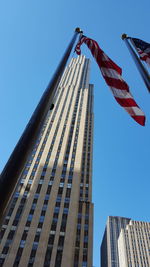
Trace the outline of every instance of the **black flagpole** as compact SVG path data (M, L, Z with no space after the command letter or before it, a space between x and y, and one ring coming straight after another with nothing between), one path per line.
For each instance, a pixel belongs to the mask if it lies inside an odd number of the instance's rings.
M28 151L29 153L33 147L34 141L38 135L40 127L49 109L51 109L53 105L53 99L55 95L57 87L59 83L66 65L67 61L69 57L76 40L78 34L82 32L80 28L76 28L73 36L62 58L50 82L34 112L25 129L22 135L10 157L3 170L0 177L0 219L4 212L8 201L10 197L14 190L16 184L18 180L18 177L23 167L28 155Z
M150 93L150 77L147 71L141 62L134 50L131 45L129 41L130 39L126 34L122 34L122 40L124 40L129 50L129 51L131 54L138 69L147 88ZM132 44L133 46L133 43Z

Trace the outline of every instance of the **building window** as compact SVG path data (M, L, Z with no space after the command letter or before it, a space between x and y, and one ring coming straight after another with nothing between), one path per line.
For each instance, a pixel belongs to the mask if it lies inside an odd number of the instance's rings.
M14 223L11 225L16 226L18 225L18 220L16 218L13 222Z
M51 187L53 186L49 185L48 184L47 193L48 194L50 194L51 190Z
M59 209L61 209L59 207L55 207L54 211L55 213L59 213Z
M37 203L37 199L35 197L33 200L33 204L36 204Z
M34 213L34 209L31 208L30 213L30 215L33 215Z
M2 266L4 262L5 258L0 258L0 266Z
M13 266L14 267L18 266L22 255L23 249L24 248L19 247L19 248L17 252L17 253Z
M28 232L28 230L24 230L22 237L22 240L26 240Z
M57 251L55 263L55 266L61 266L62 255L62 251L63 250L59 249Z
M37 250L38 244L38 242L33 242L33 247L32 248L33 250Z
M39 222L38 224L38 228L42 228L43 224L43 222Z
M37 193L39 194L41 190L42 184L38 184L38 186L36 192Z
M2 228L0 232L0 241L2 239L6 230L5 228Z
M45 216L40 216L39 222L44 222L44 220Z
M63 213L64 214L68 214L68 208L64 208Z
M28 221L32 221L33 215L31 214L29 214L27 220Z
M63 188L59 187L58 191L58 195L62 195L63 191Z
M11 230L8 235L7 239L12 240L15 232L14 230Z
M49 245L53 245L55 236L54 234L50 234L48 242Z
M49 267L50 265L51 256L52 252L52 247L48 247L46 253L44 263L44 267Z
M35 193L34 198L37 199L39 198L39 194L37 193Z
M47 205L45 203L42 208L42 211L46 211L47 207Z
M49 195L47 193L45 196L45 200L49 200Z
M53 218L52 225L51 224L51 229L52 231L56 231L57 221L58 220Z
M39 242L40 236L40 232L37 232L34 239L35 242Z
M48 204L48 200L46 198L44 201L44 205L47 205Z
M59 247L63 247L64 243L64 236L60 236L59 238L58 245Z
M69 208L69 203L67 202L68 203L64 203L64 208Z
M70 198L71 192L71 188L67 188L66 193L66 197L69 198Z
M24 248L26 240L21 240L20 244L20 248Z
M2 249L2 254L7 254L8 250L9 250L9 246L4 246L3 251Z
M79 257L79 249L75 249L74 263L74 267L78 267Z

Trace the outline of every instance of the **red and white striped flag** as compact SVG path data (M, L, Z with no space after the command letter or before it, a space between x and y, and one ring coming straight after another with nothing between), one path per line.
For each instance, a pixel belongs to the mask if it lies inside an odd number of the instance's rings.
M106 82L110 88L116 100L130 115L133 119L141 125L144 126L145 124L145 116L143 112L136 103L134 99L129 90L129 88L127 84L122 78L121 73L122 75L122 69L111 60L101 49L96 41L91 39L84 36L82 36L75 48L76 53L79 55L81 54L80 46L84 43L87 45L96 61Z

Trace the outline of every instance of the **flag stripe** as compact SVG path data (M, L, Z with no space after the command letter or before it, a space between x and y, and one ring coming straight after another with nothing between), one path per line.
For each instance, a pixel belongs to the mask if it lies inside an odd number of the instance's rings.
M145 124L145 120L146 120L145 116L141 116L135 115L137 116L130 116L141 125L144 126Z
M111 91L112 90L114 97L123 98L133 98L129 92L125 90L117 89L113 87L110 87Z
M145 125L145 116L143 112L138 106L135 101L130 92L127 84L123 79L121 75L122 73L122 69L107 56L102 49L101 49L96 41L91 39L84 36L82 36L76 47L75 51L79 56L81 53L80 46L84 43L87 45L96 61L106 82L109 86L116 100L130 115L134 120L143 126Z
M130 106L135 107L136 107L136 103L134 99L132 98L121 98L115 97L116 101L123 107L132 107Z
M103 76L106 82L109 86L114 87L118 89L129 91L128 85L126 84L124 80L118 80L116 76L116 79L104 76Z
M105 76L106 76L110 78L116 78L116 76L119 76L117 71L113 69L104 67L101 67L101 71L104 77Z
M125 107L126 111L131 115L134 116L138 115L136 116L143 116L144 114L139 107L135 106L137 107Z

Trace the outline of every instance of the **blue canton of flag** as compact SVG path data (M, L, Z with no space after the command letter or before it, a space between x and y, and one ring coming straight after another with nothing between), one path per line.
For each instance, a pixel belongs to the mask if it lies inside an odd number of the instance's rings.
M132 41L137 51L140 56L140 59L144 61L150 66L150 44L142 40L135 38L130 38Z

